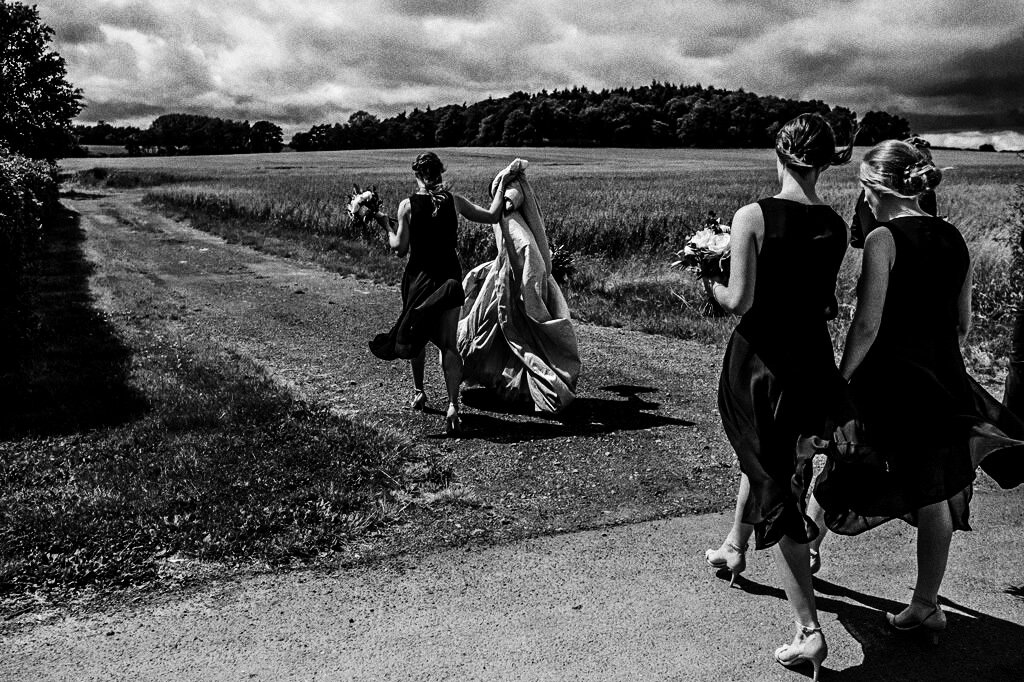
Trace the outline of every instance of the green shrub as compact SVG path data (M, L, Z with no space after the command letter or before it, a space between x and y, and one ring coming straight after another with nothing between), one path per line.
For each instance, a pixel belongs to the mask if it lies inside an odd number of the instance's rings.
M32 160L0 149L0 235L5 269L18 269L28 247L40 237L44 220L51 216L58 203L58 194L55 165L45 162Z

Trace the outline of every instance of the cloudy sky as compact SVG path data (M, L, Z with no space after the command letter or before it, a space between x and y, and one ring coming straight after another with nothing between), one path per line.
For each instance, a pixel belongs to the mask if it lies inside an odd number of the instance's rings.
M317 123L342 121L360 108L383 117L413 108L474 101L519 90L532 91L580 85L597 88L646 84L653 80L713 85L787 97L820 99L859 110L882 109L908 116L917 130L1024 129L1024 3L1020 0L629 0L36 0L44 22L55 30L54 46L67 61L69 79L83 91L88 107L79 119L145 126L160 113L186 112L249 120L270 119L292 133Z

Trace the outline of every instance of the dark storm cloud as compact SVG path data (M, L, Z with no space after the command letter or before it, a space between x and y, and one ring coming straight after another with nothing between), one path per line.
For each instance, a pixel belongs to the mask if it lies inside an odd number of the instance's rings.
M70 45L77 45L81 44L102 42L104 38L103 34L98 25L94 23L81 21L75 21L64 24L60 27L60 38L63 43Z
M108 102L93 102L86 97L85 101L86 109L85 113L90 120L118 121L128 119L136 119L142 117L155 117L166 112L162 106L146 102L130 101Z
M917 82L907 84L906 93L924 97L982 98L1017 103L1024 101L1024 35L987 48L975 49L937 63L930 78L923 78Z
M384 116L406 109L482 99L492 95L584 85L595 89L649 83L652 79L746 89L757 93L819 99L864 111L870 108L948 116L1010 110L1021 101L1024 66L1024 10L1019 0L921 0L915 3L880 0L853 0L812 3L801 0L637 0L628 4L615 0L303 0L294 2L255 0L51 0L40 7L44 20L54 28L57 48L66 59L71 80L84 91L91 105L83 115L90 120L123 111L126 118L148 115L142 104L155 111L192 111L237 118L267 118L298 126L341 120L360 108Z
M490 3L486 0L385 0L384 5L399 15L412 16L436 16L467 17L480 16Z

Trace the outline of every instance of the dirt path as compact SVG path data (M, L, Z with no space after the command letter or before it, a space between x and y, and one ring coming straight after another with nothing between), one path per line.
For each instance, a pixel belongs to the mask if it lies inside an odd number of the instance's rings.
M721 351L695 343L587 325L577 326L584 370L576 403L562 421L509 412L470 390L466 392L465 438L444 439L441 414L417 414L403 407L412 390L406 362L384 363L369 355L365 341L394 322L401 302L397 289L324 271L316 266L274 257L226 242L157 215L140 205L137 193L123 193L69 203L81 213L91 260L99 265L93 284L116 324L131 325L141 316L154 317L184 339L211 339L254 360L301 397L410 438L424 453L450 468L461 491L491 510L474 528L453 529L453 536L484 533L489 540L504 540L550 532L720 509L729 502L722 494L738 476L732 454L726 447L714 406ZM427 387L435 408L442 409L443 381L436 362L429 357ZM509 490L522 491L512 499Z
M465 439L439 439L442 418L401 409L409 387L405 366L374 361L364 341L390 324L398 308L397 291L232 245L151 213L128 193L72 202L88 235L89 257L98 265L93 285L116 325L147 317L185 340L214 340L257 361L300 395L383 428L410 435L417 448L449 463L456 479L478 501L471 513L420 520L382 540L402 552L392 561L333 572L301 572L212 585L191 595L156 600L132 611L70 619L28 630L0 642L0 679L448 679L749 680L798 678L771 662L770 651L790 635L788 608L775 585L769 553L754 555L743 590L729 590L702 565L702 549L720 537L729 520L717 511L728 507L737 472L724 445L714 401L720 351L673 339L581 325L578 329L585 367L576 411L564 423L494 410L470 394ZM974 508L977 533L958 535L944 594L952 603L948 644L938 651L903 645L886 632L879 612L907 599L913 564L912 532L896 523L861 537L830 540L818 588L832 653L826 666L850 679L1009 679L1023 667L1024 617L1024 534L1024 491L999 493L982 484ZM436 397L442 384L435 365L426 378ZM519 497L502 496L514 479ZM435 551L439 537L457 548Z

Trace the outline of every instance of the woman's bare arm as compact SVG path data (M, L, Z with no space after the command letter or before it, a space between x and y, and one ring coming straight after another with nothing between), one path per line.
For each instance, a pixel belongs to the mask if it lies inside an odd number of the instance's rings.
M731 229L730 248L731 268L727 285L716 282L711 284L710 294L726 310L735 315L742 315L748 311L753 303L759 245L764 233L764 220L760 207L756 204L750 204L739 209L734 216Z
M848 380L864 360L876 338L881 322L891 269L895 260L895 246L891 232L883 226L872 231L865 239L861 274L858 284L858 297L856 311L846 339L840 370L844 378Z
M407 254L409 246L409 224L411 216L411 203L408 198L399 204L397 219L394 224L385 214L378 214L377 219L379 224L383 224L388 232L388 239L390 247L396 252L398 256L403 257Z
M489 224L498 222L504 209L504 191L510 177L506 174L501 177L495 192L489 210L479 206L459 195L453 194L456 209L458 213L468 220L479 223Z

